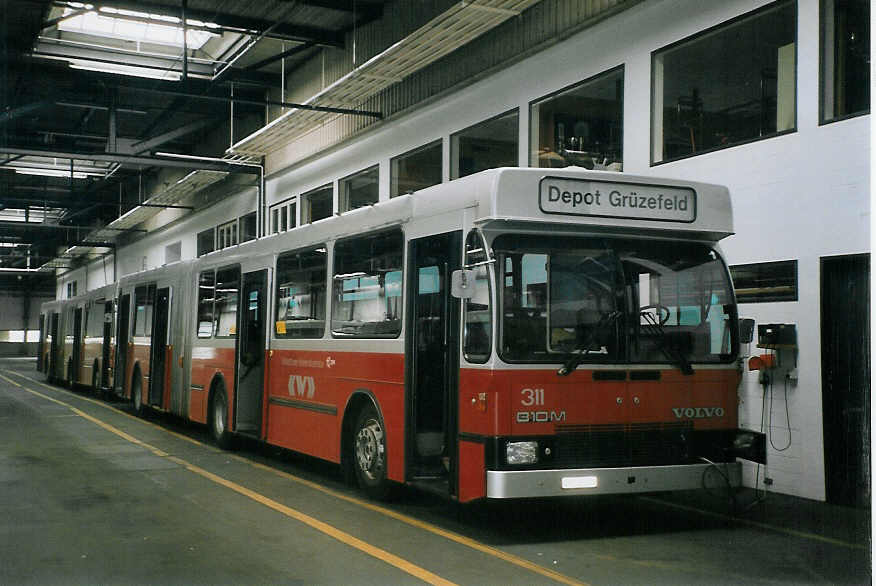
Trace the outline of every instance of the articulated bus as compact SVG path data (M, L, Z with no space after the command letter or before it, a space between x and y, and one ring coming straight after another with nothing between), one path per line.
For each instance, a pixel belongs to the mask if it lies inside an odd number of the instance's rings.
M737 428L737 388L741 375L736 298L717 242L732 233L731 201L725 187L584 169L492 169L187 261L124 277L114 287L114 304L103 290L104 323L116 323L103 336L116 338L112 377L99 379L139 410L150 409L169 412L207 425L218 444L227 448L241 435L337 463L372 497L386 497L398 484L409 484L459 500L632 493L701 488L710 476L732 487L741 484L741 458L765 463L764 435ZM55 379L67 354L66 340L79 331L75 311L81 300L45 304L41 365Z
M84 385L96 389L109 388L112 382L115 345L114 317L115 285L109 285L70 300L49 302L43 305L41 317L41 340L38 360L40 367L51 379L64 382L69 385Z

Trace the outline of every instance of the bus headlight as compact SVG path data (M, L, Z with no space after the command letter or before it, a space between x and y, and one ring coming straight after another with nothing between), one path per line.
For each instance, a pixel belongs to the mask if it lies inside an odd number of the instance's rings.
M510 465L518 465L533 464L538 462L538 442L534 441L523 441L519 442L508 442L506 445L506 462Z

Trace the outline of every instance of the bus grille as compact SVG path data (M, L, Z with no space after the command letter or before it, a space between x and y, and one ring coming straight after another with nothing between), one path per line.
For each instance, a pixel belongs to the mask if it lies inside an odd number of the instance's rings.
M695 452L693 426L692 422L675 422L671 423L599 425L557 425L556 430L554 459L553 466L560 468L584 468L668 465L688 463L693 460Z

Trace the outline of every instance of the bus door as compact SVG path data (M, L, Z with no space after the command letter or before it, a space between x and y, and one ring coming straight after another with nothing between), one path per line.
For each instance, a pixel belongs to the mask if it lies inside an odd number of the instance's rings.
M47 359L48 363L46 373L49 380L53 380L57 375L56 369L57 367L57 360L59 349L59 312L52 312L50 316L49 334L50 336L49 353Z
M109 383L109 379L113 330L113 302L111 299L104 302L103 320L101 370L98 380L98 386L105 389Z
M237 339L237 378L234 415L235 423L234 429L238 432L258 436L261 430L262 402L265 359L266 298L268 274L266 270L244 273L239 299L240 307L239 313L240 319L239 335Z
M37 361L37 371L42 372L46 372L46 366L44 363L44 359L46 336L46 325L45 314L40 314L38 319L39 329L39 339Z
M72 355L72 366L71 371L67 373L68 380L71 384L75 384L79 382L82 357L83 335L83 308L79 307L75 309L74 316L73 342Z
M458 375L459 301L450 295L450 276L452 271L459 268L461 260L461 231L411 240L409 257L412 267L409 280L408 336L406 346L407 362L408 468L408 481L426 488L452 494L456 492L456 431Z
M125 294L120 296L117 306L118 310L116 339L115 372L113 386L118 395L124 394L125 387L128 347L130 340L130 308L131 294Z
M156 291L150 354L149 405L162 407L162 400L165 388L165 378L167 362L167 347L170 311L170 288L161 288Z

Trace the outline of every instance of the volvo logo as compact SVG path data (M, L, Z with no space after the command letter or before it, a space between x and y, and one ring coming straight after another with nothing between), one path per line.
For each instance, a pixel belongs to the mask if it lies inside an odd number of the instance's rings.
M695 419L717 417L722 417L725 415L725 411L723 407L677 407L672 409L673 414L679 419L684 418Z

